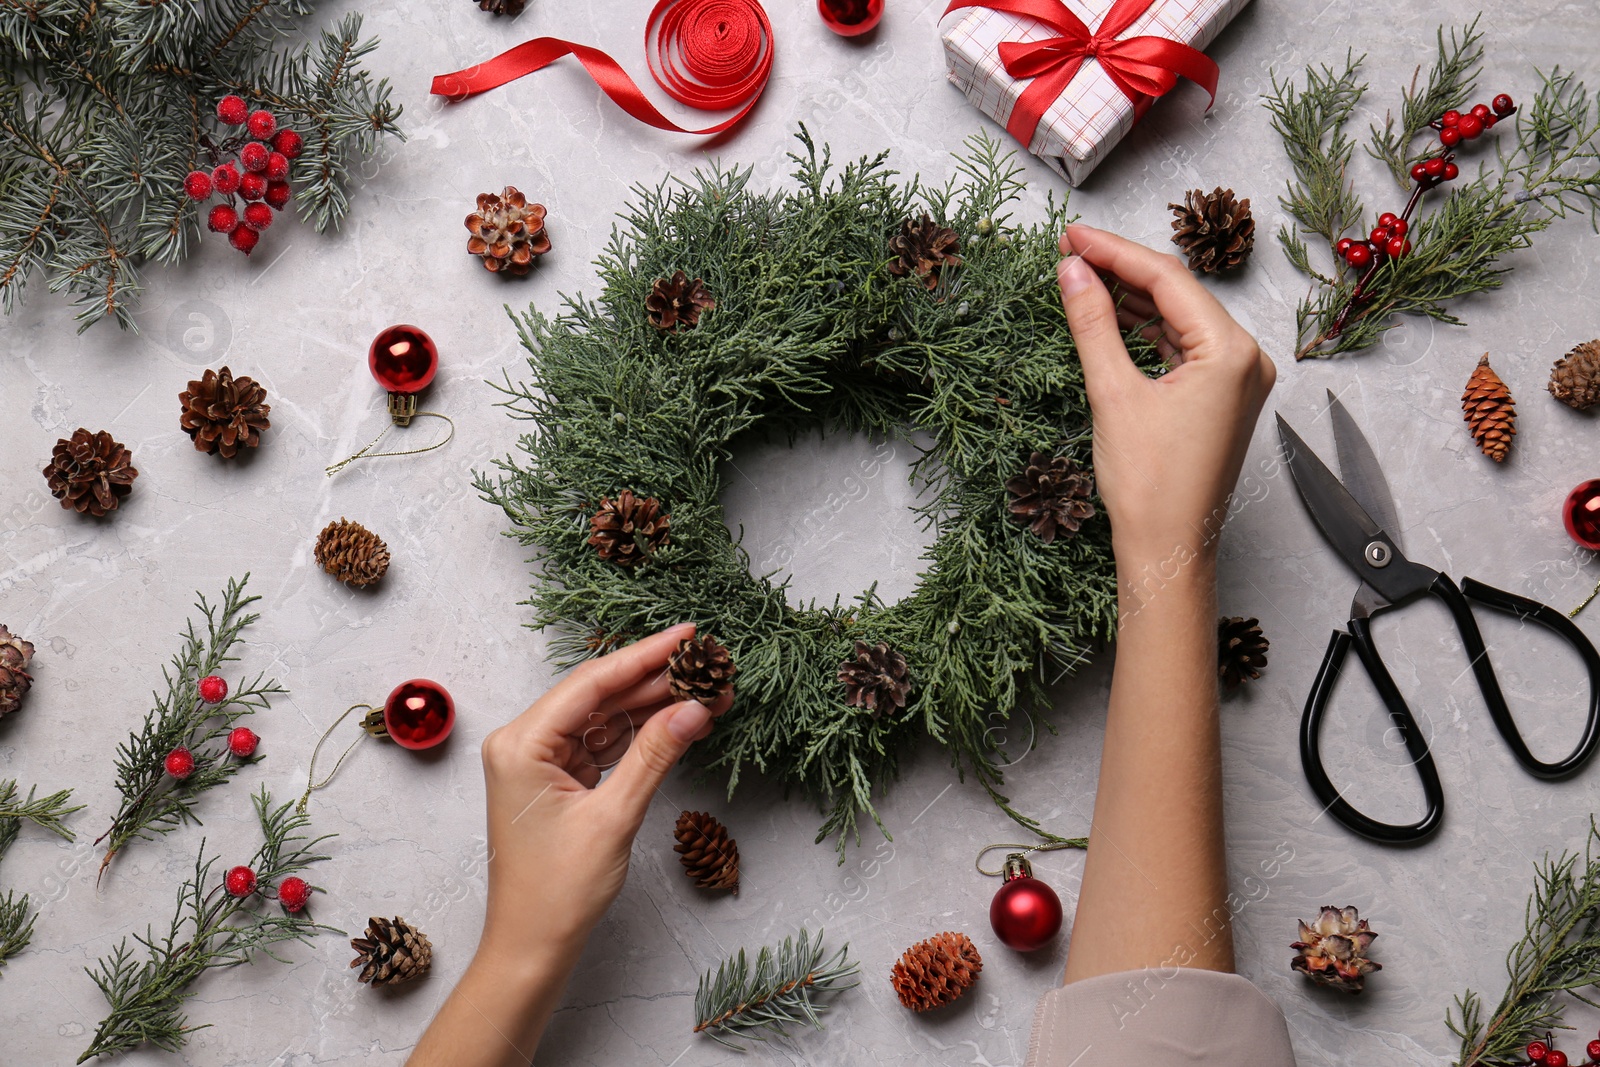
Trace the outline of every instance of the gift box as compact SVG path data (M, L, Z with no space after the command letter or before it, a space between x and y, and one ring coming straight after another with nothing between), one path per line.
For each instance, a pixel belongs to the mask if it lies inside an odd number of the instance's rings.
M950 79L978 109L1007 127L1028 149L1075 186L1084 180L1180 73L1215 91L1216 65L1199 53L1250 0L1079 0L996 0L990 5L955 3L946 11L949 27L942 37ZM1017 8L1048 17L1049 21L1014 12Z

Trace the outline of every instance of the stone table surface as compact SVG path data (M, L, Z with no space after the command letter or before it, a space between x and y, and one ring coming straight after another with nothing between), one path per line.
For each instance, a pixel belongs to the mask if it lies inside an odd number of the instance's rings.
M882 28L854 44L827 34L808 3L770 5L780 50L770 92L746 127L716 146L640 128L605 101L572 61L459 107L428 97L428 79L542 33L598 44L638 72L645 4L533 4L515 21L492 19L464 0L368 10L381 44L370 65L394 82L408 141L388 143L339 235L281 222L249 261L213 238L181 269L151 269L137 334L104 323L77 335L68 309L38 286L0 328L0 619L38 645L36 685L23 711L0 724L0 776L76 791L75 846L24 830L2 881L43 903L33 944L0 977L0 1063L22 1067L71 1063L105 1007L83 969L125 936L164 920L205 832L220 846L254 839L248 794L261 783L286 799L302 788L313 743L340 710L418 674L447 682L461 709L455 737L432 759L364 744L313 806L318 828L335 832L316 917L353 932L371 915L406 915L433 937L437 963L425 984L386 995L353 982L344 938L328 935L273 962L205 976L189 1009L201 1029L177 1056L143 1049L126 1062L219 1065L399 1064L472 955L485 901L480 740L551 683L542 636L524 628L529 572L498 511L476 498L469 476L512 448L517 431L485 382L521 365L501 304L544 306L593 285L591 262L634 183L654 183L718 156L777 183L799 120L844 158L889 147L898 168L942 181L965 137L995 128L945 82L935 2L892 0ZM1017 830L930 745L912 759L880 809L894 841L869 836L837 866L832 847L814 845L815 808L756 783L733 798L676 773L646 820L625 891L595 934L537 1058L548 1064L1020 1064L1036 996L1058 979L1068 940L1027 958L1000 947L984 920L996 883L973 872L974 853ZM1263 418L1220 557L1222 610L1259 617L1273 644L1269 671L1224 704L1227 809L1239 966L1286 1010L1301 1065L1444 1062L1455 1047L1443 1021L1453 996L1470 986L1497 995L1538 858L1584 844L1598 771L1548 785L1524 775L1493 731L1444 609L1425 603L1377 625L1388 660L1430 733L1451 803L1443 831L1412 851L1369 845L1317 814L1295 752L1299 705L1354 585L1294 499ZM1600 245L1582 219L1561 223L1518 256L1505 289L1461 304L1466 327L1412 321L1357 358L1293 364L1294 305L1305 289L1272 239L1288 169L1259 99L1272 77L1364 50L1373 90L1353 127L1364 131L1432 51L1437 18L1468 19L1474 5L1347 5L1258 0L1214 43L1223 89L1209 114L1192 86L1159 105L1069 203L1089 221L1164 248L1171 202L1189 188L1229 185L1252 199L1262 236L1249 269L1212 287L1281 366L1271 405L1329 448L1324 396L1332 388L1372 432L1392 482L1408 548L1421 561L1566 606L1600 579L1600 564L1568 541L1557 514L1566 490L1600 471L1595 423L1544 395L1551 360L1595 334ZM266 760L202 802L205 825L132 847L97 889L93 841L113 811L113 752L145 710L194 597L248 570L262 602L243 665L277 674L292 692L258 722ZM750 453L725 503L758 560L787 562L801 597L912 589L922 545L903 446L854 502L827 504L873 444L814 438ZM689 1033L695 980L728 952L778 940L804 922L850 944L866 980L831 1009L827 1030L735 1053ZM382 425L362 356L376 330L398 320L423 325L444 353L427 406L453 414L460 432L446 450L321 474ZM1111 655L1055 688L1055 729L1007 772L1014 802L1060 831L1082 831L1090 815ZM1485 0L1490 56L1481 94L1532 95L1535 66L1573 66L1593 80L1600 11L1573 2ZM1576 660L1498 618L1486 624L1505 683L1539 752L1563 751L1578 734L1584 688ZM177 428L176 395L201 368L226 363L266 384L274 423L260 454L233 466L197 455ZM1374 810L1401 817L1421 798L1368 683L1347 679L1329 733L1329 764ZM79 426L108 429L133 449L142 476L114 522L85 521L58 508L38 475L53 442ZM465 254L462 221L476 193L509 183L548 205L555 251L529 280L504 285ZM1287 967L1296 923L1324 904L1355 904L1374 921L1383 971L1360 1000L1313 990ZM903 947L943 928L969 931L987 962L975 991L953 1009L920 1018L899 1008L885 976ZM736 828L746 880L738 898L706 899L683 879L669 847L672 820L688 805L716 813ZM1501 467L1478 454L1461 423L1459 391L1484 350L1522 402L1516 450ZM392 546L394 568L375 592L348 591L315 569L309 547L321 526L344 515L372 526ZM1072 906L1083 859L1062 852L1039 856L1036 869ZM1024 218L1066 186L1033 160ZM1356 178L1371 193L1394 187L1358 152ZM822 534L798 540L792 531L824 507ZM1600 608L1580 620L1599 639Z

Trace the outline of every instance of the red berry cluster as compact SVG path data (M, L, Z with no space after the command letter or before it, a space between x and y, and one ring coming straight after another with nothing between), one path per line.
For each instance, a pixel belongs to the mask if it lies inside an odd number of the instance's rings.
M1569 1067L1569 1058L1565 1053L1553 1047L1553 1037L1547 1033L1544 1041L1535 1040L1526 1047L1526 1053L1529 1058L1529 1067ZM1600 1064L1600 1039L1589 1041L1586 1047L1587 1059L1585 1063L1591 1065ZM1506 99L1502 96L1495 99L1497 106L1501 99Z
M1463 141L1471 141L1493 127L1499 119L1507 117L1516 111L1512 98L1507 94L1502 93L1495 96L1489 105L1478 103L1465 113L1453 109L1445 112L1430 125L1438 130L1440 143L1446 148L1454 148Z
M1411 244L1407 236L1409 225L1408 221L1388 211L1379 216L1378 222L1366 241L1356 241L1350 238L1342 238L1336 246L1336 253L1354 268L1361 269L1386 258L1398 259L1411 251Z
M164 771L170 777L179 781L187 779L196 768L196 757L187 747L179 746L170 751L164 761ZM228 749L235 757L246 759L254 755L260 739L253 731L240 725L231 731L227 741ZM199 681L197 687L201 699L205 704L216 705L226 700L229 690L227 681L218 675L209 675Z
M276 888L276 895L281 905L289 912L296 913L302 910L309 901L312 888L303 878L291 876L283 879ZM239 865L229 869L224 876L224 887L230 895L240 898L247 897L259 890L257 875L249 866Z
M220 194L226 201L210 208L206 224L212 232L227 233L231 246L248 255L260 240L260 232L271 226L273 212L286 206L292 193L288 180L290 161L300 155L304 146L303 138L291 129L279 129L273 113L263 110L250 111L243 98L228 94L217 104L217 117L228 126L244 126L245 132L218 143L203 135L200 142L212 159L211 171L192 170L183 182L186 195L199 202ZM235 154L235 159L223 160L228 154Z

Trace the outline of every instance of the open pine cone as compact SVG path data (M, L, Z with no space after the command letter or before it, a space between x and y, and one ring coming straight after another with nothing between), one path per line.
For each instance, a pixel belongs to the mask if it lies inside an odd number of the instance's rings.
M1600 403L1600 339L1580 343L1554 364L1548 386L1549 392L1558 400L1577 410L1584 410Z
M374 533L359 524L342 518L327 525L320 533L315 546L315 558L319 565L338 580L359 588L373 584L385 576L390 560L390 553L384 541Z
M928 289L933 290L940 282L942 269L947 266L958 266L963 262L959 252L959 237L951 228L940 226L924 213L916 223L909 219L903 222L901 232L888 241L889 252L894 256L888 266L889 273L897 277L916 277Z
M481 9L495 15L515 16L521 13L525 6L525 0L475 0Z
M1238 268L1248 259L1254 245L1254 225L1249 199L1237 200L1232 190L1218 186L1210 195L1198 189L1186 193L1184 203L1167 205L1174 213L1172 240L1187 253L1189 269L1201 273L1214 273Z
M683 640L668 661L668 679L669 691L674 700L696 700L709 707L728 692L737 673L737 669L728 650L709 634Z
M13 635L6 626L0 624L0 718L18 710L24 697L31 687L32 678L26 669L34 653L34 647L31 643Z
M954 1002L975 982L982 969L982 961L977 949L968 936L958 932L943 932L908 948L891 969L891 982L903 1006L915 1012L923 1012Z
M687 874L697 887L705 889L727 889L737 896L739 885L739 855L737 845L723 824L708 813L683 811L676 822L674 833L676 841L674 848Z
M1245 681L1260 678L1260 673L1267 665L1267 653L1271 644L1261 630L1258 618L1222 617L1218 624L1218 664L1219 678L1226 689L1233 690Z
M837 674L846 691L846 704L868 709L874 719L886 712L893 713L905 707L911 687L904 655L883 642L872 645L858 639L854 645L854 656L839 665Z
M530 270L535 258L550 251L551 243L545 231L546 208L539 204L529 204L525 195L514 187L507 186L500 195L485 192L477 196L477 212L466 217L465 224L471 233L468 245L468 253L481 257L487 270L523 276Z
M714 310L717 305L713 296L698 276L691 280L684 271L678 270L669 278L656 280L645 303L649 321L661 331L676 331L680 326L695 327L702 312Z
M586 542L595 549L600 558L626 568L635 567L670 542L670 516L663 512L655 498L640 498L630 490L623 490L615 501L602 496L599 508L590 520L591 534Z
M1047 544L1052 543L1059 532L1077 533L1084 521L1094 516L1096 510L1088 498L1094 493L1093 476L1082 470L1068 457L1051 455L1045 452L1033 452L1025 472L1006 481L1005 487L1010 495L1009 510L1014 521L1026 525Z
M350 968L361 968L358 981L376 986L405 983L421 977L430 970L432 951L430 941L426 936L398 915L391 921L381 917L369 918L365 937L350 940L351 947L359 954L350 964Z
M1300 921L1299 926L1300 939L1290 946L1300 951L1291 961L1292 968L1325 985L1352 993L1362 992L1366 975L1381 969L1382 965L1368 958L1367 953L1377 934L1371 931L1367 921L1359 918L1358 910L1352 906L1338 908L1324 905L1317 920L1310 924Z
M94 433L79 427L70 439L57 439L50 463L42 470L52 494L62 501L62 508L101 517L118 508L122 498L129 494L138 472L132 465L130 452L104 431Z
M191 380L179 397L182 407L181 426L193 439L196 450L232 459L241 448L255 448L259 446L261 431L270 428L269 411L264 388L249 377L234 377L229 367L225 366L220 371L206 370L200 380Z
M1484 454L1498 463L1503 462L1509 452L1516 430L1516 411L1509 388L1490 366L1487 352L1481 358L1469 379L1462 397L1462 408L1472 436Z

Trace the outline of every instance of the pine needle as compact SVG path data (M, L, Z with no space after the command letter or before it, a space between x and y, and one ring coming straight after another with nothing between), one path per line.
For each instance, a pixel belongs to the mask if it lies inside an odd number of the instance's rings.
M19 800L16 780L0 781L0 861L14 842L24 821L30 822L69 841L75 840L75 833L62 822L69 815L82 809L82 805L69 806L72 789L63 790L42 798L36 798L36 787L30 787L27 797ZM9 890L0 900L0 970L10 957L22 951L30 942L36 917L27 894L18 897Z
M762 946L752 969L744 950L720 964L714 975L708 970L700 981L695 1000L696 1033L704 1032L724 1045L743 1050L736 1036L761 1040L786 1033L789 1026L805 1023L819 1030L823 1028L820 1017L827 1007L826 996L856 986L857 982L842 983L858 974L858 965L847 958L848 943L824 963L823 935L820 930L814 938L802 927L797 938L789 937L776 949Z

